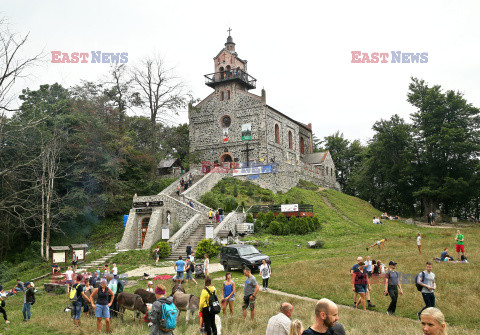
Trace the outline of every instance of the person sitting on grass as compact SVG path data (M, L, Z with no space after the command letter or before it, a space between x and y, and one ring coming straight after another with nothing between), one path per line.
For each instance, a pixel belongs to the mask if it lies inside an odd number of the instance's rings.
M438 309L433 307L425 308L420 315L421 323L422 330L424 334L433 335L446 335L447 333L445 318L442 312Z
M444 250L441 254L440 260L443 261L454 261L454 260L448 253L448 248L444 248Z
M52 275L55 275L60 274L60 269L57 263L54 262L52 265Z
M378 249L379 255L382 248L382 246L385 250L385 243L387 240L386 236L384 239L377 241L373 244L365 249L368 251L371 248L377 246L378 246Z

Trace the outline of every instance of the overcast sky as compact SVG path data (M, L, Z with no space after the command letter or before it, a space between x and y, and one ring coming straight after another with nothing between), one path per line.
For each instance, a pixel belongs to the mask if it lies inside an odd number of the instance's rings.
M106 64L51 64L51 50L66 52L128 52L128 64L132 65L143 56L158 52L173 66L195 96L203 99L213 90L204 84L204 75L213 72L213 58L223 47L230 27L239 57L248 60L248 72L257 79L256 95L263 87L267 92L267 104L303 123L312 123L314 132L320 139L339 130L349 139L368 140L372 134L371 127L375 121L388 118L395 113L407 119L413 109L405 100L411 76L422 78L430 84L440 84L443 88L457 90L464 93L467 101L480 108L480 1L307 1L123 1L64 1L2 0L0 10L9 20L11 30L23 34L30 33L28 46L24 50L24 55L31 55L43 49L47 55L47 63L32 70L33 75L21 86L37 89L40 84L57 82L69 87L79 83L81 79L93 81L104 78L110 67ZM391 64L391 50L406 53L428 53L428 63ZM351 51L389 53L388 63L352 63ZM175 122L188 122L184 112Z

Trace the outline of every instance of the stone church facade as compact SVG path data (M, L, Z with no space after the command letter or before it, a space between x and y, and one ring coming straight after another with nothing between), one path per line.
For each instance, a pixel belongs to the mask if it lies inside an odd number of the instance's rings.
M234 168L273 164L279 168L276 173L261 174L254 178L244 175L238 177L242 179L248 179L274 191L286 191L297 184L300 179L307 180L324 187L340 189L335 177L335 167L329 152L321 153L313 153L313 136L311 123L306 124L295 120L267 104L266 91L262 89L260 96L248 91L256 88L256 79L247 73L247 61L238 57L232 37L229 36L224 48L214 58L214 73L205 75L206 85L214 89L212 93L197 105L189 107L189 120L190 152L201 161L205 173L205 165L222 165Z

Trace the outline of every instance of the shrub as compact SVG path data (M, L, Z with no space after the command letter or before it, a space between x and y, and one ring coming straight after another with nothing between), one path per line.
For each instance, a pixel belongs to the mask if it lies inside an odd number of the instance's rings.
M271 195L265 195L261 196L261 201L264 202L269 202L273 201L273 199Z
M276 235L281 235L282 233L282 226L279 222L274 220L275 221L271 221L268 228L268 232L271 234Z
M213 208L217 208L219 207L217 198L213 192L209 191L202 195L199 201L208 207Z
M267 212L265 215L264 221L267 226L274 220L275 220L275 216L274 216L273 212Z
M238 197L238 190L237 185L235 182L233 193L233 195L235 198Z
M311 218L311 221L313 225L314 229L314 230L321 229L321 226L319 218L316 216L315 216Z
M259 214L258 212L256 219L256 224L257 222L260 223L263 227L263 224L265 220L265 213L261 212Z
M276 220L282 223L284 223L288 221L287 217L282 213L281 212L278 216L277 214Z
M236 209L238 205L238 204L235 198L232 197L228 197L223 201L225 210L227 213L232 211Z
M218 254L219 250L218 245L214 244L211 239L203 239L198 243L195 254L195 258L203 258L204 254L208 254L210 258L214 257Z
M288 235L292 233L292 230L291 223L287 220L283 221L277 221L281 224L282 228L282 235Z
M171 255L171 250L170 246L167 242L163 241L160 241L156 243L156 244L152 249L152 256L153 254L153 250L158 247L160 248L159 251L159 258L163 259Z
M225 183L223 180L220 182L220 192L221 194L225 194L226 190Z
M254 193L253 188L250 184L247 189L246 195L250 197L253 196Z
M253 223L254 221L253 217L251 213L248 213L246 216L245 222L246 221L248 223Z

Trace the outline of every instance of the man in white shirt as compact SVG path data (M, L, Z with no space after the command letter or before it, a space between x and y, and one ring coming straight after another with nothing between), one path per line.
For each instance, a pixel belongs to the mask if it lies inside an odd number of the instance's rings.
M276 314L278 315L273 316L269 319L266 331L266 335L289 335L291 322L290 318L291 318L293 311L293 307L290 303L283 302L280 308L280 313Z
M117 279L118 279L118 269L116 265L117 264L113 264L112 273L114 278Z

